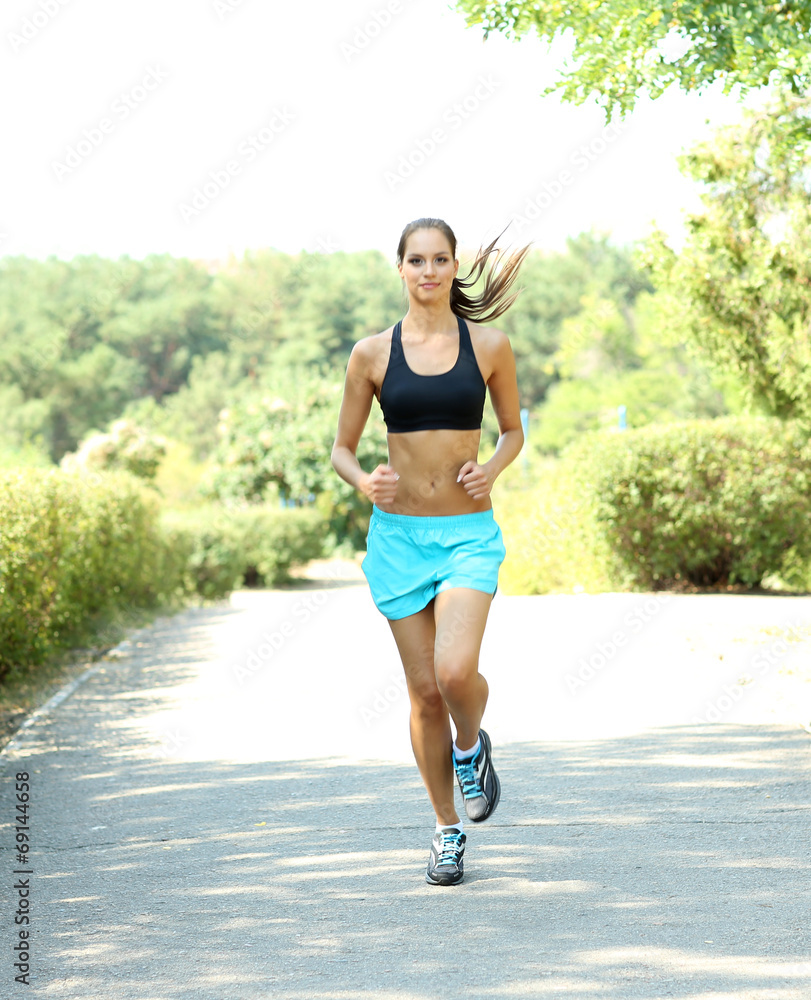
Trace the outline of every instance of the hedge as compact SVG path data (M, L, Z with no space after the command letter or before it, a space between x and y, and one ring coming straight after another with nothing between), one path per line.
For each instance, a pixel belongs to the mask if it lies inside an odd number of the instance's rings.
M213 505L184 512L161 512L156 494L128 472L74 474L54 469L0 470L0 679L14 666L36 665L61 648L79 645L94 635L106 620L130 609L155 607L194 597L220 599L239 585L273 585L288 579L291 567L322 555L326 527L324 517L312 509L283 510L256 506L232 510Z
M599 542L609 549L612 575L617 585L648 589L684 586L716 587L731 584L758 587L768 575L786 573L789 566L800 572L811 561L811 449L807 433L800 425L769 418L736 417L655 425L627 432L599 432L586 436L564 454L564 465L575 483L584 511L594 524Z
M159 525L157 502L136 478L127 473L94 474L89 480L57 470L21 469L0 471L0 678L13 665L41 663L54 649L83 641L91 622L110 612L127 606L150 607L170 598L180 585L183 568L173 551L166 547Z
M568 471L558 459L547 458L540 461L533 470L533 485L512 486L500 491L495 503L495 513L504 535L507 555L499 576L499 587L504 593L518 595L557 593L600 592L612 589L612 581L607 574L606 553L598 542L591 515L583 501L582 491L576 488Z
M186 511L167 511L161 520L171 546L181 552L186 565L184 589L209 599L222 597L238 586L272 586L289 580L291 567L322 556L327 527L324 517L313 508L283 509L265 506L226 507L222 505L212 504Z

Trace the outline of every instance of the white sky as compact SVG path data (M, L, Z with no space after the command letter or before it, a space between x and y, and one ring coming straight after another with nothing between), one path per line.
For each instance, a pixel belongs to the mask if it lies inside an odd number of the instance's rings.
M717 124L739 118L738 104L716 91L699 97L670 92L655 102L644 101L618 132L606 129L597 104L575 107L538 94L553 77L554 60L535 37L516 43L472 29L441 0L316 0L299 4L262 0L5 0L0 20L4 200L0 205L0 254L142 256L152 252L215 258L269 245L285 251L378 248L391 258L405 223L424 215L445 217L465 247L493 237L515 217L508 240L559 249L567 236L592 228L610 231L620 243L644 236L653 221L676 234L684 209L698 205L695 187L678 173L674 156ZM420 145L429 151L406 178L397 173L399 163L421 159ZM197 215L183 208L208 181Z

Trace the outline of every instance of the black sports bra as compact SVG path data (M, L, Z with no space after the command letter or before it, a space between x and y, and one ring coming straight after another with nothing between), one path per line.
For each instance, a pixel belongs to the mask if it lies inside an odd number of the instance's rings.
M435 375L419 375L410 369L405 359L401 336L402 320L393 329L388 365L380 390L380 404L389 433L405 433L415 431L440 429L477 430L481 427L486 390L486 386L474 354L467 325L461 317L457 317L459 329L459 349L456 362L449 371Z

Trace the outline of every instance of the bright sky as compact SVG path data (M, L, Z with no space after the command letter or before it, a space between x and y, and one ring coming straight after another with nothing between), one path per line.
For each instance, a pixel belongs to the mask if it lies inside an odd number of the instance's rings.
M378 248L391 258L404 224L423 215L444 217L468 248L496 235L512 220L508 241L559 249L567 237L592 228L610 231L620 243L644 236L653 221L676 234L685 208L697 206L695 187L678 173L675 156L715 125L740 117L736 102L715 91L700 97L669 93L655 102L645 101L620 128L606 127L597 104L575 108L540 94L560 60L535 38L516 43L472 29L442 0L314 0L299 4L260 0L5 0L0 20L2 107L4 202L0 208L0 254L142 256L155 251L208 259L268 246L286 251Z

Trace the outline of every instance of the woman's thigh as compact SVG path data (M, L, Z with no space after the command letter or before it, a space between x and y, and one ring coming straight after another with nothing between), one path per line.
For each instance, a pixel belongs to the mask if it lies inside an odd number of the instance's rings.
M436 676L443 671L475 675L478 670L478 657L492 599L492 594L468 588L452 588L440 593L425 608L413 615L389 622L403 665L410 695L426 700L440 695Z
M402 661L410 694L424 698L438 695L434 665L434 654L436 635L436 628L434 618L434 600L416 614L395 620L388 620Z
M434 602L434 616L436 632L434 656L435 673L447 669L472 673L477 673L480 649L492 599L492 594L469 588L459 588L447 589L439 593Z

